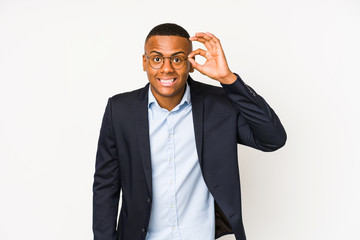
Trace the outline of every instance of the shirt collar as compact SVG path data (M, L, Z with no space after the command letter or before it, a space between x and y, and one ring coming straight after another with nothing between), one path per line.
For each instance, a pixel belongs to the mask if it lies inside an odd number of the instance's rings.
M190 87L186 81L185 91L183 96L180 102L173 110L174 110L183 105L184 103L191 104ZM153 94L151 90L151 85L149 85L148 92L148 108L151 108L152 105L155 104L160 108L161 108L158 103Z

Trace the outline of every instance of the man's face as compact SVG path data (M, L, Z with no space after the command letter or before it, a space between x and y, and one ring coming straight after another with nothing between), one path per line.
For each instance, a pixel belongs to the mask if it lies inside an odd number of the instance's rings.
M147 72L148 77L151 87L152 92L157 100L168 101L175 99L181 99L184 91L189 72L193 72L194 70L189 61L186 60L184 66L179 69L174 69L170 63L170 58L164 58L164 62L161 68L155 69L150 66L150 60L145 56L151 57L155 55L166 57L179 56L187 58L188 55L192 50L191 42L187 38L176 36L151 36L145 44L145 54L143 56L143 70Z

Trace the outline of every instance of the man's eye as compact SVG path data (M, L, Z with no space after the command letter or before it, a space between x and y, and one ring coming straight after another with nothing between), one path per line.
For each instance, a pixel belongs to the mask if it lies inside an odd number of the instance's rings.
M179 63L183 60L182 59L178 57L174 57L176 58L173 58L173 62L175 63Z
M153 61L159 63L157 62L161 62L163 60L159 57L153 57Z

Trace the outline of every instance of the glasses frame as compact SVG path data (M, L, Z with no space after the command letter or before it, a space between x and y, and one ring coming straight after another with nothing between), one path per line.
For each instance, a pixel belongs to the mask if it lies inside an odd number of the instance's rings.
M173 69L178 70L184 67L185 66L185 62L184 63L180 68L175 68L172 64L171 58L176 57L176 55L171 57L166 57L159 55L157 55L163 58L161 66L157 68L152 66L150 61L149 64L153 69L159 69L163 67L164 63L166 58L169 58L170 64ZM147 58L148 59L150 60L150 58L145 52L144 54ZM189 58L184 58L184 60L187 61L188 59Z

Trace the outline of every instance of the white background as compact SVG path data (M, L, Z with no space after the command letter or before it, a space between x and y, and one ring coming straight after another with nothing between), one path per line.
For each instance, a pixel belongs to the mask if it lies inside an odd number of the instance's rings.
M288 139L286 146L275 153L265 153L239 145L239 160L242 188L244 225L249 240L360 240L360 214L359 111L360 2L353 0L318 0L196 1L133 1L67 0L63 1L27 0L0 0L0 240L28 239L45 240L92 239L92 185L98 134L107 99L114 94L139 88L148 83L141 64L144 39L152 27L163 22L175 22L187 29L191 35L198 31L210 31L220 38L231 69L241 75L245 82L262 95L278 114L287 131ZM218 84L197 73L193 73L194 79L213 84ZM230 235L220 239L236 239Z

